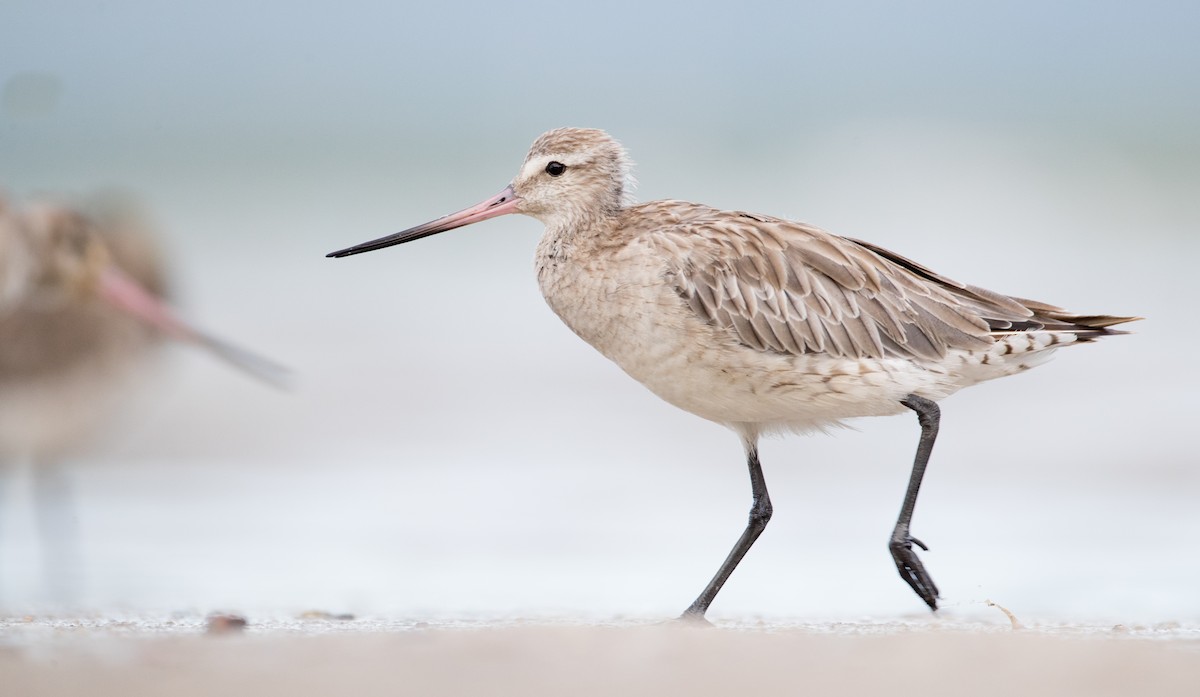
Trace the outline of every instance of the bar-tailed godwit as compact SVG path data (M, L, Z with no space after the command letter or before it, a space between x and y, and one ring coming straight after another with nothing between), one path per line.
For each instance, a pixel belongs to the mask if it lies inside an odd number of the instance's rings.
M182 322L166 303L166 274L148 225L127 202L111 198L84 209L46 202L11 209L0 199L0 479L11 460L32 462L38 513L46 543L48 579L61 599L72 592L64 576L72 575L70 517L68 493L59 465L64 456L87 442L89 437L105 426L116 396L144 369L154 348L165 337L196 344L258 377L277 383L285 379L287 372L270 362L212 337Z
M534 142L516 178L498 194L474 206L409 229L327 255L342 257L400 244L501 215L521 212L546 225L534 259L540 287L549 306L573 331L666 402L735 431L744 445L753 492L748 525L715 575L682 616L701 619L726 580L766 526L773 511L756 449L760 436L768 432L818 430L848 418L916 412L921 432L910 481L888 546L900 576L935 611L939 591L912 547L928 548L909 533L918 490L939 428L938 400L975 383L1024 371L1046 360L1058 348L1121 332L1108 328L1137 318L1075 314L1060 308L959 283L884 248L788 220L674 200L634 204L630 197L630 161L621 145L601 130L566 128L546 132Z

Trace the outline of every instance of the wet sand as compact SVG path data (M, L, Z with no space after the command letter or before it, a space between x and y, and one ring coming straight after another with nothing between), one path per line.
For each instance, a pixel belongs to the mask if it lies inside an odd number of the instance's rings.
M252 619L246 629L212 633L203 617L164 619L43 619L29 617L0 619L0 684L4 695L174 696L209 695L647 695L832 694L863 695L1196 695L1200 689L1200 627L1170 623L1148 627L1041 625L1015 630L1005 621L992 624L931 621L788 624L720 624L711 628L649 623L578 624L540 621L433 623L404 620Z

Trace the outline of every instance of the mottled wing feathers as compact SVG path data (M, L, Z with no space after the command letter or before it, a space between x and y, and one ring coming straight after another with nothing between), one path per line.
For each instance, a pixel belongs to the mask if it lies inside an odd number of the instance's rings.
M673 201L662 201L640 207L645 218L657 222L647 237L670 258L669 280L679 295L701 319L731 331L741 343L753 348L800 355L818 353L851 358L899 357L932 360L943 357L949 349L983 350L993 345L995 334L1039 328L1055 322L1062 330L1074 326L1103 327L1099 322L1125 318L1094 318L1091 324L1051 306L1023 301L945 278L916 263L880 247L834 235L796 222Z

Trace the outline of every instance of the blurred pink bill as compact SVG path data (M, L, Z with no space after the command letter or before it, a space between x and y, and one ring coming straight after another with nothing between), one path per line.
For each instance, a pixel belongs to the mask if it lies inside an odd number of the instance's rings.
M106 301L174 339L202 347L240 370L277 387L289 387L291 380L291 371L267 359L223 341L185 323L164 302L147 291L116 267L110 265L103 270L98 285L98 295Z

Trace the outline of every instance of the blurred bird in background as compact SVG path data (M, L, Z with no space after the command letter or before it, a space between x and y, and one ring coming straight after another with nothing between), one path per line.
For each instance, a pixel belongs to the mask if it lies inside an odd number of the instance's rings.
M156 349L166 338L195 344L255 376L274 384L284 384L288 375L282 367L212 337L182 322L166 303L168 292L167 273L150 224L130 199L109 194L80 206L44 201L18 208L0 199L0 513L3 509L3 484L25 463L31 470L48 596L58 602L71 602L79 592L81 569L74 509L64 459L86 447L119 408L121 398L146 371Z

